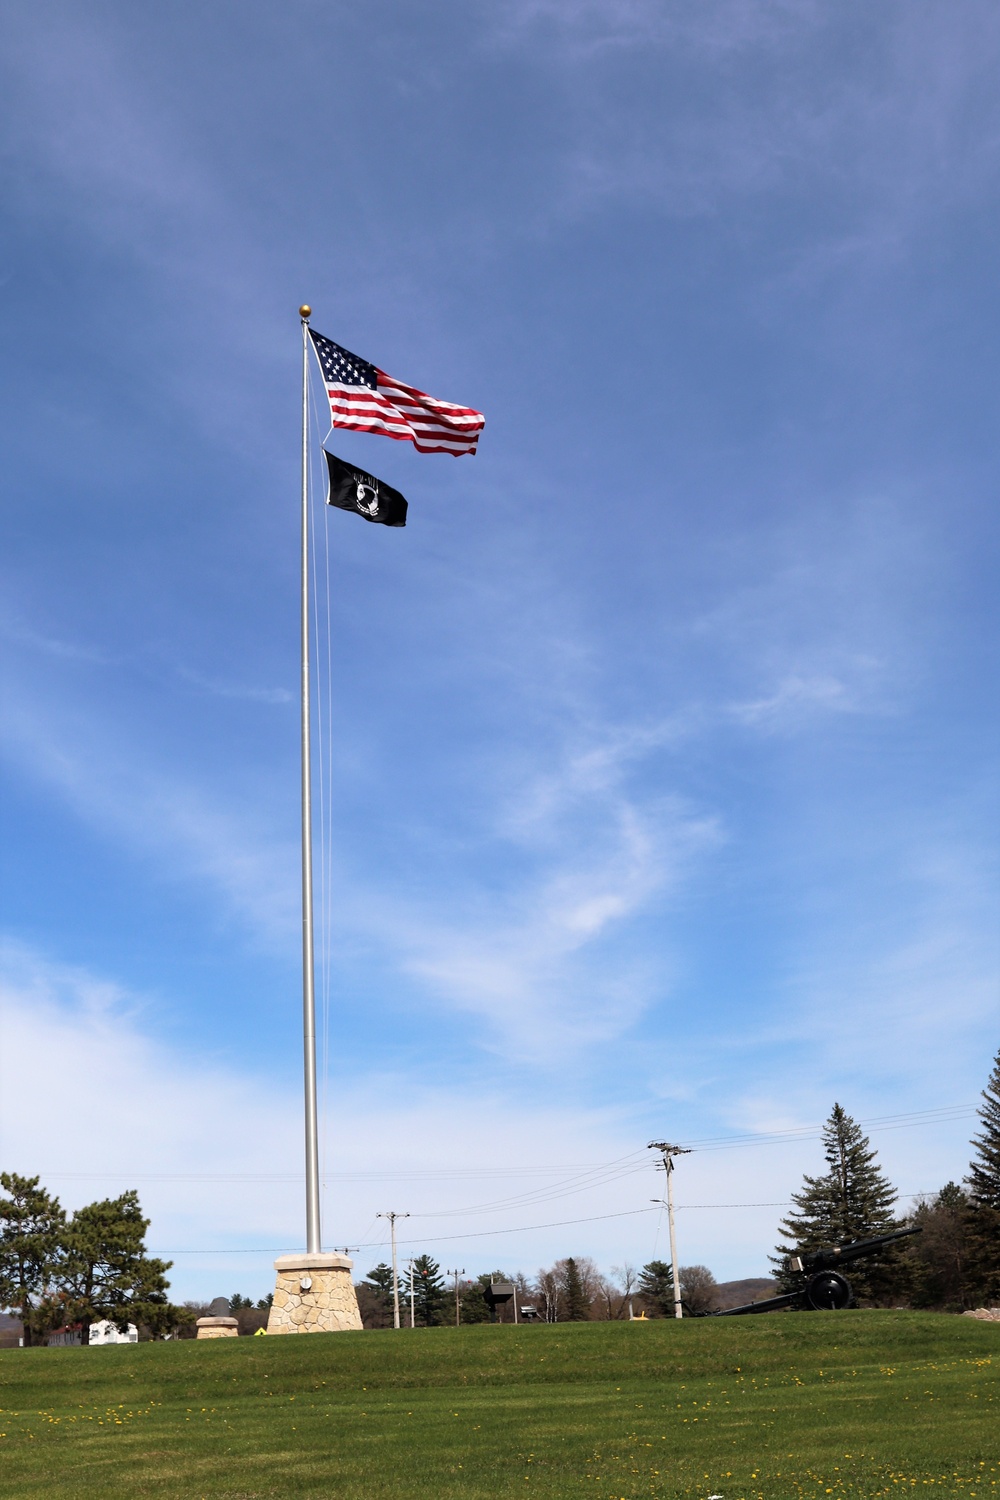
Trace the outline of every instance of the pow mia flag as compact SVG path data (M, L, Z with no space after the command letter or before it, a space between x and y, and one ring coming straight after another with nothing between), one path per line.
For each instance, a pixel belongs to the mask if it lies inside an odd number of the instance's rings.
M328 504L360 515L368 521L401 528L406 525L407 502L401 493L368 473L350 466L324 449L329 469Z

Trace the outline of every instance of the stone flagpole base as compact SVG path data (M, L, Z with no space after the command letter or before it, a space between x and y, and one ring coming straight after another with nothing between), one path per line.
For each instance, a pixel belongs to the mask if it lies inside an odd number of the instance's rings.
M231 1316L208 1316L198 1319L196 1323L197 1330L196 1339L203 1339L238 1336L238 1320Z
M362 1324L351 1274L354 1262L345 1255L333 1253L299 1253L280 1257L274 1264L277 1275L275 1292L267 1326L267 1335L357 1330L362 1330Z

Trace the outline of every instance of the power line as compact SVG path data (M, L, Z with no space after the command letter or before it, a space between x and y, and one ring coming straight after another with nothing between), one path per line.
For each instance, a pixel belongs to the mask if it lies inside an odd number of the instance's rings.
M631 1160L632 1155L587 1173L580 1173L561 1182L504 1199L473 1206L419 1214L415 1217L451 1217L469 1214L507 1211L513 1207L526 1207L555 1200L599 1187L646 1170L648 1164L645 1160L614 1170L620 1164Z
M643 1167L624 1166L643 1154L637 1151L605 1163L491 1168L475 1167L438 1167L432 1169L324 1172L323 1183L347 1181L372 1182L421 1181L543 1176L561 1172L570 1172L569 1183L623 1166L622 1177ZM300 1173L136 1173L93 1171L39 1171L39 1175L51 1180L94 1180L138 1182L299 1182ZM688 1149L698 1152L744 1148L755 1145L782 1144L821 1138L824 1127L818 1124L779 1130L689 1140ZM978 1115L977 1103L943 1106L936 1109L884 1116L856 1122L871 1133L953 1121ZM545 1191L541 1187L533 1191L540 1196ZM564 1187L565 1183L554 1183L551 1188ZM457 1213L474 1210L448 1210Z
M655 1208L651 1207L567 1220L509 1228L472 1231L468 1234L423 1237L409 1241L400 1241L399 1244L428 1244L501 1234L524 1233L542 1229L594 1222L654 1212ZM288 1253L291 1247L279 1246L275 1247L188 1249L158 1249L149 1253L159 1256L186 1255L255 1255ZM762 1202L675 1204L675 1211L752 1209L794 1206L792 1200ZM377 1249L387 1244L384 1239L368 1242L362 1241L355 1249ZM897 1195L904 1201L924 1196L931 1190L925 1190Z
M778 1131L748 1133L743 1135L706 1138L691 1141L690 1148L699 1152L716 1150L739 1149L758 1144L784 1144L822 1138L824 1126L811 1125ZM888 1130L943 1123L975 1116L978 1112L976 1104L943 1106L937 1109L884 1116L856 1122L869 1133L881 1133Z
M458 1240L476 1237L488 1237L493 1235L528 1232L538 1229L585 1223L652 1212L651 1207L583 1218L512 1228L474 1231L467 1235L456 1235L424 1237L418 1240L403 1241L399 1244L429 1244L449 1240ZM283 1253L286 1247L269 1247L231 1251L215 1249L209 1250L158 1250L150 1253L159 1256L189 1254L268 1254ZM378 1248L386 1243L385 1239L360 1245L356 1248Z

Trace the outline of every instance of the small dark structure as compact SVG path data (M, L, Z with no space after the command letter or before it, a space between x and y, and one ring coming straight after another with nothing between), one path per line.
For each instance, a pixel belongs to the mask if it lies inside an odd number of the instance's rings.
M790 1258L789 1268L801 1276L801 1284L793 1291L759 1301L715 1312L692 1313L688 1315L718 1317L764 1313L794 1306L810 1310L842 1310L852 1305L853 1294L850 1282L835 1268L876 1252L888 1244L922 1232L919 1226L843 1245L825 1248Z
M514 1299L516 1290L513 1283L501 1281L491 1283L484 1289L483 1296L491 1310L491 1321L496 1322L497 1318L497 1307L505 1305Z

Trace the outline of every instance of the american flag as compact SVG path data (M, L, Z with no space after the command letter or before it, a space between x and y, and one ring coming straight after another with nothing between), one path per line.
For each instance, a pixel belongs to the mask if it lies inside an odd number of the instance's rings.
M330 403L332 426L385 435L401 441L412 441L418 451L428 453L474 454L485 420L484 415L470 408L437 399L390 376L378 368L310 329L310 334L320 364Z

